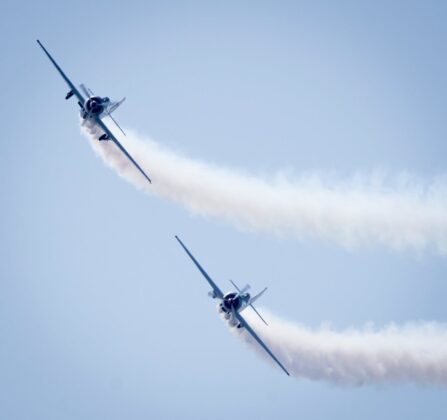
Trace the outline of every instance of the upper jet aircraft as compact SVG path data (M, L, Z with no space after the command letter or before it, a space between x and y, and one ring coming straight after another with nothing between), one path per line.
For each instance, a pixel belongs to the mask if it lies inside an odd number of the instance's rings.
M232 285L237 289L235 291L224 294L207 273L179 238L175 236L177 240L196 266L208 282L212 289L208 294L211 298L220 300L219 309L221 313L225 314L225 318L238 328L245 328L248 332L280 367L287 375L290 375L288 371L253 330L242 316L240 312L250 306L267 326L266 322L254 307L253 303L268 289L266 288L256 295L252 297L247 291L251 286L247 285L240 290L235 283L231 281Z
M80 88L85 95L85 98L65 74L53 58L38 39L37 42L42 49L56 68L62 77L68 85L70 89L64 99L68 99L74 95L78 100L78 104L80 108L80 115L85 120L90 120L97 124L104 132L98 139L99 141L106 140L112 140L116 145L127 157L135 166L144 177L151 183L151 181L149 177L131 156L116 138L102 120L104 116L110 117L120 130L125 134L121 128L110 114L114 111L121 105L125 98L117 102L113 102L107 97L95 96L92 91L81 84Z

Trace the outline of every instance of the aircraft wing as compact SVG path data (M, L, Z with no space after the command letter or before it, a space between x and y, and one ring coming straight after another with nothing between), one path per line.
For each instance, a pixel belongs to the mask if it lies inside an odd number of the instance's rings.
M180 237L176 236L175 237L180 244L191 259L202 274L206 279L212 288L215 294L218 298L222 299L224 295L220 289L202 267L199 263L190 252L179 238Z
M85 99L75 86L71 81L65 74L53 58L45 48L39 40L36 41L48 57L68 85L71 91L78 99L82 105L83 108L85 100Z
M282 364L270 350L258 336L254 331L248 324L239 312L233 310L233 314L242 325L252 336L259 344L272 358L281 368L289 377L290 375L289 373Z
M110 140L114 142L116 146L120 149L133 164L146 179L151 183L151 179L149 177L137 163L121 144L112 133L105 124L99 117L96 117L96 122L108 136Z

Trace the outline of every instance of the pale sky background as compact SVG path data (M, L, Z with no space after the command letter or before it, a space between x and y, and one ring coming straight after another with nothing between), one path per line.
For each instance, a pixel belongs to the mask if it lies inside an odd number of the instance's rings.
M224 290L230 278L241 284L249 282L255 291L270 286L260 304L279 316L314 327L329 321L338 329L414 321L447 321L447 259L432 253L395 252L376 246L347 250L323 241L284 239L238 231L220 221L203 219L168 201L144 195L103 165L80 133L76 102L63 100L68 88L34 41L39 37L75 83L85 82L95 93L128 100L115 114L120 123L194 158L263 175L286 169L293 174L308 172L346 177L379 169L394 174L409 172L425 181L447 172L446 110L447 86L447 6L445 2L387 1L363 2L97 2L2 2L0 22L2 99L1 184L2 210L0 222L0 413L1 419L226 419L234 417L264 419L294 418L317 419L446 419L447 409L446 389L403 384L352 388L286 377L232 337L207 296L207 284L173 239L177 233Z

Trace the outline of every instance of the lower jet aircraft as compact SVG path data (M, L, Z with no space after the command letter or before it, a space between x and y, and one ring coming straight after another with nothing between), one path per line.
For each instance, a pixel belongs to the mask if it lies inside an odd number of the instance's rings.
M287 375L291 375L289 373L282 364L248 324L241 314L243 310L250 306L267 326L266 322L254 307L253 303L268 289L266 288L256 295L252 297L247 291L250 286L248 285L241 289L233 282L230 280L233 285L236 289L235 291L224 294L207 273L179 238L178 236L174 236L208 282L212 289L208 294L211 298L220 300L219 311L224 314L226 319L233 323L238 328L245 328L248 332L280 367Z
M126 156L146 179L151 183L149 176L143 170L131 156L116 138L102 120L104 116L110 117L120 130L125 134L121 128L110 114L119 107L125 99L115 102L111 101L108 97L95 96L92 91L81 84L80 88L85 95L85 98L65 74L53 58L38 39L37 42L68 85L70 89L65 97L66 101L74 95L77 98L81 116L85 120L90 120L99 126L104 133L98 139L99 141L108 140L113 141L115 144Z

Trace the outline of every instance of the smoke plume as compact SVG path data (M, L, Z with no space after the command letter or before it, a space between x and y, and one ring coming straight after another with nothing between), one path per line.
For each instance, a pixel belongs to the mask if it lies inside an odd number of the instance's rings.
M153 184L149 184L112 142L97 142L100 132L95 126L83 123L83 129L95 151L111 167L132 184L145 191L180 203L190 211L203 216L219 218L242 229L298 237L314 237L332 241L350 247L362 244L380 244L395 249L412 249L418 252L430 246L442 254L447 254L447 181L442 178L425 185L404 176L390 184L376 177L339 182L324 182L316 176L298 177L291 180L280 174L274 176L272 181L187 158L164 148L152 140L143 139L130 132L122 144L152 178ZM378 330L369 327L360 331L352 330L337 332L327 327L314 330L268 315L268 328L248 309L242 314L293 376L348 385L375 384L395 382L413 382L421 384L447 385L447 326L434 323L410 324L399 327L394 325ZM232 328L239 337L263 357L272 361L246 331Z
M357 385L396 383L410 383L447 386L447 326L435 323L408 324L403 326L390 325L382 329L375 329L368 327L362 330L347 330L339 333L328 327L323 327L313 330L298 324L284 321L263 311L270 326L265 326L249 308L242 313L246 320L289 371L292 376L316 380L323 380L342 385ZM276 366L265 352L244 329L239 329L232 327L232 331L260 355Z
M177 202L193 213L208 217L219 218L241 229L251 231L303 238L310 237L333 241L347 247L379 244L394 249L411 249L418 252L430 248L441 254L447 254L447 181L445 177L439 177L429 183L423 183L402 174L391 181L376 174L369 177L356 176L349 180L323 181L319 176L299 176L291 179L280 173L265 179L191 159L164 148L152 140L144 139L133 133L123 139L123 145L152 178L153 184L149 184L112 142L96 140L101 133L93 126L83 123L83 130L94 149L106 163L132 184L145 191Z

